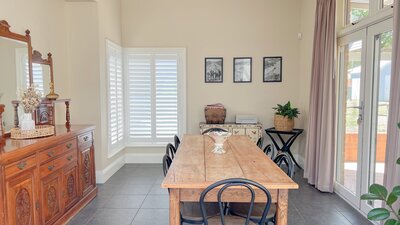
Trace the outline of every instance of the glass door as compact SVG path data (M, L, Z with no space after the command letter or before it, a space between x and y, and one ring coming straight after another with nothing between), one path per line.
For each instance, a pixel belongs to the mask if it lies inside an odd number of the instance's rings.
M336 177L336 183L335 190L347 199L354 204L359 204L358 197L361 191L359 186L361 175L361 164L360 164L363 135L363 122L364 97L365 75L366 31L363 30L347 36L339 40L339 88L338 115L338 131L337 135L338 139L337 152Z
M337 153L336 170L335 191L361 210L366 213L374 206L379 206L381 202L370 202L360 201L360 197L363 193L367 193L369 185L376 183L383 184L387 129L390 89L392 45L392 20L390 19L338 39L339 81L337 139Z

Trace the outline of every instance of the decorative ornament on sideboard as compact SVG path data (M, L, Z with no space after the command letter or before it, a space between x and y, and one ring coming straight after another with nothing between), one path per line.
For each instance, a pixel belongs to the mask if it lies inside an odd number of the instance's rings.
M204 110L205 114L205 119L207 124L222 124L225 122L226 114L226 110L223 104L219 103L215 104L213 104L205 106Z
M38 91L35 85L31 85L24 91L23 92L21 96L21 104L23 107L24 114L21 121L21 127L20 125L21 130L25 131L26 130L34 130L35 128L35 122L32 118L32 114L39 105L40 105L42 93Z
M275 129L279 131L292 131L294 127L294 118L297 118L300 113L297 108L293 108L289 100L285 105L283 105L277 104L277 107L272 107L275 111L274 122Z

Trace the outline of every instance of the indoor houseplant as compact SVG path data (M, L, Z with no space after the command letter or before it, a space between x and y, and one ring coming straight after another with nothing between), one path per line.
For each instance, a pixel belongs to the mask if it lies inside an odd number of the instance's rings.
M368 194L363 194L361 197L362 200L379 200L385 202L385 207L375 208L371 210L368 214L368 219L374 221L385 221L384 225L400 225L400 209L395 209L394 204L400 196L400 184L394 187L391 193L389 193L386 187L379 184L372 184L369 188ZM400 165L400 157L397 161L397 164ZM397 123L398 127L400 128L400 123Z
M289 100L285 105L283 105L277 104L277 107L272 107L275 111L274 122L275 129L279 131L292 131L294 127L294 118L297 118L300 113L297 108L293 108Z

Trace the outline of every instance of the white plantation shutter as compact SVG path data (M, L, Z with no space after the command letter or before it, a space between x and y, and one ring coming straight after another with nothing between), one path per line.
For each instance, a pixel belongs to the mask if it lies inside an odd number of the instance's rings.
M179 134L184 132L185 124L185 118L184 101L185 97L184 88L184 50L180 49L127 49L126 54L126 74L127 82L126 87L128 136L130 144L134 145L147 144L145 145L160 144L172 141L175 134Z
M122 51L121 47L107 40L107 64L108 86L108 105L109 113L108 124L109 146L109 154L116 153L124 147L124 82L122 70Z
M44 95L48 94L49 93L44 93L44 85L43 70L41 65L39 64L33 63L32 66L32 70L33 74L32 79L33 77L33 84L35 84L38 91L39 91ZM29 84L29 73L28 71L27 80L27 84ZM48 85L50 84L45 84ZM29 69L28 70L29 72Z

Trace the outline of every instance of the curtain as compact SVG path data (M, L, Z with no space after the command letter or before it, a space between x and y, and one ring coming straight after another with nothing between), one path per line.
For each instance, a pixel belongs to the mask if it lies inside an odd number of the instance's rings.
M400 120L400 0L394 0L394 10L393 19L394 23L393 28L393 42L392 65L391 90L390 97L390 104L388 123L388 128L387 145L386 152L385 175L385 180L384 182L391 192L393 187L400 184L400 166L396 165L396 161L400 156L400 133L397 124Z
M336 112L335 55L335 41L336 37L335 28L335 20L336 0L317 0L315 23L313 51L312 76L311 82L309 114L307 141L307 152L304 177L308 178L308 182L321 191L326 192L333 192L334 172L335 140Z

